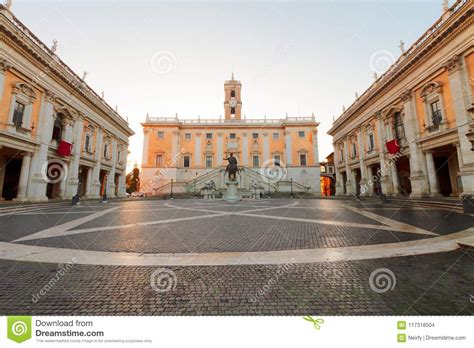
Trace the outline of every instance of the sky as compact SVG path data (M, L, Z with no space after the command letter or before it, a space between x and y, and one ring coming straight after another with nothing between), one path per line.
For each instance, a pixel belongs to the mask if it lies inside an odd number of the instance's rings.
M41 40L49 46L56 39L58 44L57 54L80 76L87 70L86 82L99 94L104 91L106 101L128 120L136 135L130 138L128 169L141 162L143 135L141 124L148 112L150 116L173 117L176 113L181 118L217 118L223 114L223 83L234 72L235 78L242 82L242 109L247 118L278 118L314 115L320 123L318 137L321 161L332 152L332 139L327 133L336 117L355 100L355 93L362 94L374 80L374 72L383 73L400 55L400 40L404 41L406 49L442 14L442 0L352 1L200 1L72 1L68 0L50 1L14 0L12 11Z

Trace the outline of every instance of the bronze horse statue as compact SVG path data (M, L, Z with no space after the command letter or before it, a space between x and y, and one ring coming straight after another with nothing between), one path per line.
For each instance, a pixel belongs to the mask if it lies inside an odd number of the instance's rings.
M239 170L237 163L237 159L233 156L233 153L230 153L230 157L224 159L228 161L228 164L226 168L226 174L227 172L229 173L228 175L229 181L236 181L236 173L240 171Z

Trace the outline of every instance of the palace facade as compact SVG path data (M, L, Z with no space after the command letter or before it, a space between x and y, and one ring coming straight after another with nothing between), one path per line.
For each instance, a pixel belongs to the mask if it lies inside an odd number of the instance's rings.
M110 196L125 196L125 182L128 147L128 137L134 134L127 122L100 97L55 54L56 47L48 48L4 6L0 6L0 189L3 199L27 200L36 202L56 198L69 199L77 194L91 198L98 198L105 192Z
M442 16L406 51L402 47L402 55L387 71L336 120L328 133L333 136L336 172L336 195L409 195L413 197L434 196L457 196L474 194L474 155L469 137L474 129L474 21L472 1L459 0L450 8L446 8Z
M147 117L143 124L144 138L141 179L141 190L151 194L168 194L171 190L171 184L176 192L199 192L204 185L212 180L216 185L216 190L223 190L225 186L225 174L226 158L232 153L237 159L241 170L238 175L239 189L243 195L253 190L261 190L265 192L307 192L313 195L320 195L320 173L317 136L317 123L314 116L277 119L247 119L242 116L241 82L236 80L232 78L224 82L224 119L203 119L157 118Z

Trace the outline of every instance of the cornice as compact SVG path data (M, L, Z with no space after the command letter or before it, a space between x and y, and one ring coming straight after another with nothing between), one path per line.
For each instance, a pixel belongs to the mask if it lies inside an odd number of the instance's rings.
M444 47L448 43L458 36L459 33L470 28L474 21L473 15L474 9L471 1L469 0L455 13L436 29L439 33L432 33L426 41L418 43L418 40L414 45L419 44L410 55L401 55L399 62L400 66L384 74L373 84L355 102L335 121L328 134L333 134L336 130L361 113L373 104L373 100L382 95L400 80L406 77L424 61L437 53L440 47ZM423 37L422 35L419 40Z
M121 128L125 134L130 136L134 134L133 130L129 127L127 122L107 104L76 74L38 39L17 19L12 14L10 19L5 16L5 9L0 6L0 40L17 52L45 74L46 74L70 93L74 96L81 99L83 103L87 104L99 114L106 117L115 125ZM31 37L22 32L21 28L15 26L17 25L28 31Z

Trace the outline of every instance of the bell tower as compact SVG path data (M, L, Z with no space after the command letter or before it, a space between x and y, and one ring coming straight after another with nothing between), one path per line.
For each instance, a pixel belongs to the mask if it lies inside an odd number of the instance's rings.
M242 88L241 82L234 79L234 75L232 72L231 80L226 80L224 84L225 100L224 99L225 119L228 120L236 119L241 120L241 111L242 107L241 96L241 86Z

